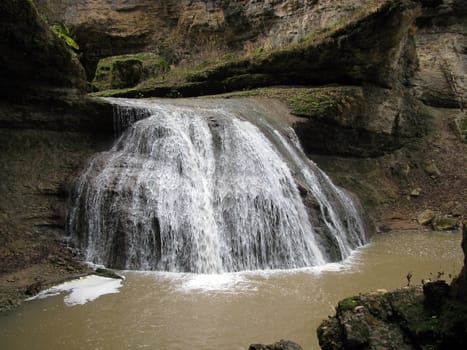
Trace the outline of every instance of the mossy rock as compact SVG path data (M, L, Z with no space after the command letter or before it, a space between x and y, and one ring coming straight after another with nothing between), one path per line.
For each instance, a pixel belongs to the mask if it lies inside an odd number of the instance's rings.
M353 311L355 308L356 307L360 305L359 302L358 297L350 297L340 301L338 304L338 312L343 313L341 312L349 311Z
M93 84L99 91L114 89L122 89L134 87L143 80L160 76L168 72L170 68L168 64L164 59L157 55L152 53L138 53L140 54L125 55L108 57L100 60L98 64Z
M94 273L95 275L108 278L118 279L122 279L124 278L113 271L108 269L102 268L97 268Z
M459 226L459 222L455 219L444 216L438 216L433 219L432 222L433 229L437 231L454 230L458 228Z

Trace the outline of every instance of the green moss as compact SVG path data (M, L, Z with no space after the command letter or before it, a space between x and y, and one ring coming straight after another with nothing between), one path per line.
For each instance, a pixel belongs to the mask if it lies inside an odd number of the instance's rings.
M51 28L54 33L70 48L77 51L79 50L79 46L76 42L71 36L69 28L63 25L52 25Z
M358 297L350 297L340 301L338 304L338 308L339 312L349 311L353 311L355 308L355 307L359 305Z
M108 89L89 94L98 97L117 97L131 94L135 94L138 95L138 89L134 88L128 88L124 89ZM143 93L141 92L139 97L143 97Z
M329 91L318 90L320 91L304 91L296 95L289 98L288 101L293 112L299 115L309 116L315 114L322 114L331 108L335 108L337 106L337 102L332 97L333 94L329 94Z
M432 225L435 230L449 230L456 229L459 225L458 221L452 218L446 217L435 217L432 221Z
M300 88L261 88L245 91L226 94L225 96L261 96L280 99L288 105L293 114L305 117L325 117L328 115L334 115L340 113L345 110L350 108L353 103L359 98L359 88L351 87L324 86L311 88L306 87Z

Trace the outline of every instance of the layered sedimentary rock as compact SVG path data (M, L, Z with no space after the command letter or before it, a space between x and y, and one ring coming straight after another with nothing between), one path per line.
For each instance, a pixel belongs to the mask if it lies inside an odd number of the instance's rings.
M69 0L35 0L42 12L47 14L51 23L60 22L70 27L83 52L85 65L89 75L92 76L99 58L134 52L153 51L175 62L194 56L207 58L229 51L252 51L279 46L295 41L320 28L333 26L366 6L365 2L353 0L326 1L308 0L304 1L288 0L276 0L261 2L250 0L222 1L183 1L119 0L115 1L99 0L87 0L78 2Z
M68 185L90 155L108 145L112 136L112 122L111 111L105 105L84 96L85 77L83 69L77 59L60 38L53 33L29 0L5 0L0 3L2 18L0 25L0 148L0 311L8 310L17 306L25 296L34 294L46 286L86 271L73 258L73 252L66 249L63 243Z

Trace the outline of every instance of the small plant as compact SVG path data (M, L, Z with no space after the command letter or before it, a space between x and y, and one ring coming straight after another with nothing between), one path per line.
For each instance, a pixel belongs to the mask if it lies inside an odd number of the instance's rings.
M255 51L256 54L260 54L264 52L265 52L265 48L261 46L262 47L258 47Z
M406 274L407 282L407 287L410 287L411 277L412 279L413 275L411 272L408 272L407 276Z
M79 49L79 46L74 39L70 36L70 32L69 28L63 25L57 24L51 26L52 31L62 40L64 41L67 46L76 51L80 50Z

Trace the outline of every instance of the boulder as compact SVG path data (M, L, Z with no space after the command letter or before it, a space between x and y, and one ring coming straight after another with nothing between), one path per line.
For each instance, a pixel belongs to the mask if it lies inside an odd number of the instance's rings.
M372 294L362 295L345 299L339 302L335 316L323 322L317 330L319 343L323 350L382 349L414 349L405 341L403 331L396 325L386 321L392 318L396 312L395 308L390 301L392 293L370 293ZM419 289L414 293L409 289L401 291L400 302L404 305L408 305L414 302L420 293Z
M387 293L371 293L345 299L340 302L335 315L322 323L317 331L319 342L323 350L341 350L400 349L408 350L423 349L464 349L467 344L465 336L465 328L467 324L467 308L450 297L450 287L443 281L425 284L423 290L419 287L398 289ZM341 307L346 305L351 307Z
M431 222L433 229L437 231L453 230L458 228L459 224L457 220L450 218L446 216L436 216Z
M429 209L427 209L417 215L417 222L422 225L426 225L430 223L434 218L435 217L435 213L431 210Z
M445 212L453 217L459 217L463 215L465 211L464 204L459 201L448 201L443 204L443 211Z
M143 74L143 62L138 59L128 59L114 62L112 69L112 75L111 88L125 88L134 86L140 82Z
M425 307L432 309L439 310L443 304L449 296L450 291L450 287L444 280L441 280L430 283L423 284L423 290L425 298L424 303Z
M436 164L434 161L430 161L424 164L424 171L431 177L435 179L441 176L441 173Z

